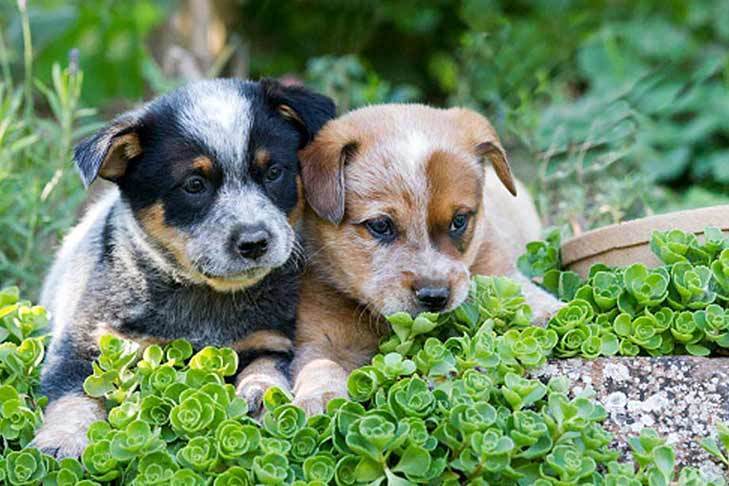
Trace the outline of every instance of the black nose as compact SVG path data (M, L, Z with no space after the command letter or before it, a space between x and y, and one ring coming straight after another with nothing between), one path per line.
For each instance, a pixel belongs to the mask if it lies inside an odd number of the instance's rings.
M237 239L236 247L239 254L243 257L248 259L255 260L261 257L267 252L269 243L270 235L265 229L261 229L250 232L243 232Z
M415 294L418 302L430 311L439 311L445 308L449 300L450 290L446 287L426 287L415 290Z

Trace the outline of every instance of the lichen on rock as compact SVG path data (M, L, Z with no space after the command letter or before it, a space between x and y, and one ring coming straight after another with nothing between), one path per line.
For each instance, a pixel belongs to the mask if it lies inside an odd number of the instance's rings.
M572 393L578 393L591 387L609 415L604 426L615 435L614 445L629 457L628 437L638 434L643 427L652 427L675 448L677 464L697 466L709 475L729 477L699 445L702 439L713 434L715 425L719 421L729 421L729 358L702 358L690 356L668 356L664 357L614 357L591 360L577 359L554 360L532 374L539 377L566 376L572 381Z

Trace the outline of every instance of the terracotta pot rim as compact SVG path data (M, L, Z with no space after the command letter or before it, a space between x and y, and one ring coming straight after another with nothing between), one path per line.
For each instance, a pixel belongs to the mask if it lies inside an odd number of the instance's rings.
M662 231L676 229L701 235L707 226L715 226L725 232L729 232L729 204L662 214L602 227L585 233L564 242L561 248L563 266L568 266L583 259L595 257L613 250L625 249L644 245L650 242L651 234L654 230Z

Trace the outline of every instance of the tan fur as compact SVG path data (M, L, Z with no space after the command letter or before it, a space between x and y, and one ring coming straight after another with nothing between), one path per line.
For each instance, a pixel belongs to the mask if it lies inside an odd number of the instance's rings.
M281 104L276 108L283 117L296 122L301 125L305 125L305 124L297 112L291 107L285 104Z
M334 398L347 396L347 379L349 372L338 363L331 360L317 358L308 362L299 375L294 392L296 405L302 408L309 417L324 412L327 403Z
M279 332L271 330L260 330L250 334L243 339L234 343L231 347L238 352L250 351L254 350L265 349L277 352L290 352L293 348L293 344L289 338Z
M47 451L58 451L54 456L58 459L69 457L76 458L81 456L87 442L87 438L85 432L92 423L105 418L103 406L99 401L83 395L67 395L52 402L46 409L44 413L44 422L33 441L32 446Z
M126 170L127 162L132 158L141 154L142 152L138 137L135 133L130 133L114 138L110 143L110 147L99 171L99 175L103 178L113 180L123 175Z
M297 192L297 201L296 205L290 212L287 219L290 225L294 227L298 224L301 219L303 215L305 204L305 200L303 184L300 176L297 176L296 180Z
M238 396L246 400L249 408L249 414L255 418L259 418L262 412L262 399L265 392L268 388L276 386L284 390L290 390L288 378L277 366L279 360L269 357L264 357L256 359L252 362L237 375L236 380L236 388Z
M261 169L265 169L269 163L271 158L270 153L265 148L260 148L255 151L254 158L254 164Z
M460 250L467 247L473 236L474 225L469 224L464 236L459 242L455 242L447 235L453 215L460 213L476 215L481 208L483 176L483 168L472 160L459 157L445 151L435 151L426 163L426 176L429 183L430 197L428 205L428 226L433 236L434 242L439 250L457 258Z
M187 256L185 249L186 241L185 235L172 226L166 224L164 208L162 203L156 203L141 210L138 218L146 233L154 239L156 243L161 245L173 255L179 264L188 271L192 269L192 264Z
M200 156L194 159L193 159L191 164L193 168L198 170L202 172L208 178L212 177L213 172L214 168L214 164L210 158L204 156Z
M460 140L466 143L466 150L475 149L477 156L489 158L497 175L501 182L513 196L517 195L516 185L504 150L494 128L486 118L471 110L463 108L454 108L447 111L449 117L455 119L456 125L463 128L463 135Z
M526 243L539 235L539 220L528 194L513 180L504 151L492 126L484 117L465 109L440 110L420 105L381 105L355 111L327 124L308 147L300 152L304 184L310 208L305 211L303 229L310 255L309 268L303 277L297 327L297 352L293 364L295 402L311 413L321 412L329 398L346 394L346 374L369 361L387 327L382 316L398 311L419 312L412 287L426 285L449 286L452 295L446 310L453 309L467 297L470 276L475 273L513 275L515 259ZM399 237L387 245L375 240L361 224L367 220L386 215L394 221ZM536 287L524 290L538 314L552 311L556 302ZM472 215L463 237L455 241L448 232L453 217L460 212ZM490 158L495 170L485 167L484 158Z
M253 361L240 372L236 378L237 394L245 399L249 407L249 413L255 418L259 418L262 412L262 396L269 387L277 386L285 390L290 388L287 376L277 366L280 360L269 357L262 357ZM265 350L273 352L290 353L293 349L293 344L291 340L280 332L269 330L260 330L252 333L245 338L230 346L239 353L248 351Z
M229 279L202 277L207 285L219 292L234 292L251 287L264 278L268 273L267 269L253 271L248 275L235 278L227 278Z
M357 143L345 124L333 124L331 122L324 126L329 127L324 136L320 131L316 138L317 143L308 145L299 154L301 160L307 160L306 164L302 166L302 178L304 187L316 188L316 190L305 191L307 200L315 212L321 217L334 223L339 223L344 215L344 175L343 168L351 151L358 150ZM350 151L345 150L346 147L352 147Z
M160 202L139 211L138 219L146 233L156 242L172 254L180 267L185 270L187 278L197 283L205 283L219 292L233 292L250 287L266 276L269 271L268 269L257 269L247 274L228 279L208 277L199 273L189 259L185 250L187 242L186 236L174 227L165 223L164 207Z

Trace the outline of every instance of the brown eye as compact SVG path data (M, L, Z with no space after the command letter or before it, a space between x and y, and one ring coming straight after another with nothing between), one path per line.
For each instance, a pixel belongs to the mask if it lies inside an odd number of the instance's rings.
M396 235L394 224L390 218L386 217L380 217L363 222L366 228L374 238L387 243L391 242L395 239Z
M469 221L469 214L465 213L457 213L453 218L450 225L449 230L449 234L453 237L460 237L465 231L468 225Z
M206 184L205 179L200 176L191 176L185 180L182 186L183 190L188 193L193 194L197 194L203 192L206 188Z
M282 169L278 165L272 164L267 170L265 176L266 181L270 183L270 182L274 182L280 178L283 173Z

